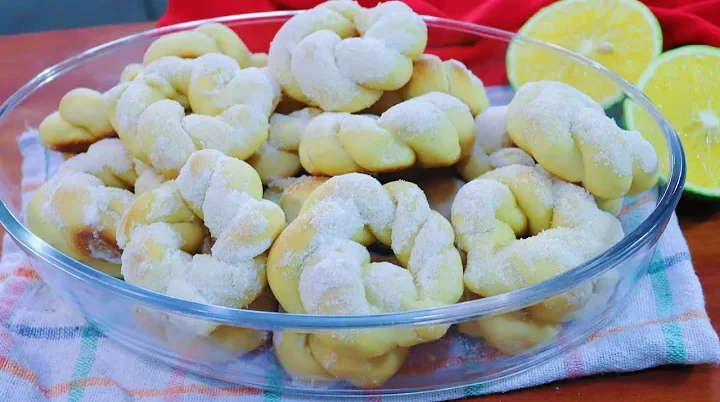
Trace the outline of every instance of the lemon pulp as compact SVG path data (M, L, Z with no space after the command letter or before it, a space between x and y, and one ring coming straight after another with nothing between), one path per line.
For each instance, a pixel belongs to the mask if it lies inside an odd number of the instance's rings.
M521 35L551 43L594 60L632 83L636 82L648 65L662 51L662 35L658 21L646 6L635 0L563 0L542 9L526 22L518 32ZM622 98L623 92L619 86L599 71L553 51L530 45L520 40L513 40L508 48L507 67L508 78L512 86L517 88L526 82L544 80L558 80L581 90L607 108Z
M717 78L720 74L720 49L705 46L691 45L666 52L655 60L639 80L638 86L676 130L684 148L687 164L686 190L703 196L720 197L720 82ZM660 158L660 169L663 174L667 176L669 161L667 157L667 146L662 132L650 115L629 98L625 104L626 123L629 128L639 130L655 147Z

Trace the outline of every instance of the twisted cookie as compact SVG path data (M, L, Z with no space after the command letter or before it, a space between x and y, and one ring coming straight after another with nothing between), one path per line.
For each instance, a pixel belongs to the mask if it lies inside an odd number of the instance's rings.
M176 32L165 35L154 41L145 52L143 59L143 65L147 65L159 59L169 56L175 56L183 58L196 58L205 54L214 53L224 54L234 59L242 69L250 66L252 57L247 47L232 29L220 23L207 23L199 26L193 30Z
M46 148L60 152L75 154L87 151L90 145L102 139L113 137L115 133L106 114L106 108L103 98L103 94L92 89L82 87L71 90L62 97L57 110L43 119L38 128L41 141ZM130 64L123 70L120 80L121 84L132 80L138 73L140 66L135 64Z
M396 105L377 118L365 115L354 115L347 113L324 113L314 118L307 127L301 139L299 148L300 162L309 174L333 176L354 172L385 172L401 170L417 165L421 167L434 167L451 166L457 162L463 151L469 151L473 141L472 130L473 119L467 106L452 96L441 93L429 93Z
M646 191L656 184L658 173L658 160L652 145L636 131L625 131L618 127L613 120L605 115L601 106L583 93L566 84L553 81L541 81L524 84L517 92L507 109L507 131L513 142L531 155L546 170L569 182L580 183L592 194L600 199L611 200Z
M458 245L467 255L467 264L464 276L465 286L474 293L486 297L508 292L536 284L575 267L607 250L623 237L623 231L619 221L614 216L598 209L592 197L582 187L551 177L539 169L521 165L514 165L491 171L463 186L458 193L452 206L452 222L458 237ZM559 323L567 313L582 307L590 293L590 283L527 308L534 319L547 323ZM518 239L528 235L532 237Z
M461 257L453 245L454 235L449 223L438 213L431 210L422 191L413 183L398 181L382 185L369 175L353 173L331 178L316 188L304 203L298 217L282 232L270 250L267 267L268 281L282 308L291 313L355 315L420 309L455 303L463 295ZM332 375L365 386L382 383L399 368L408 347L437 339L448 329L445 324L430 327L379 329L316 332L308 337L308 344L317 362ZM377 241L391 247L404 268L387 262L371 263L366 246ZM368 372L370 366L393 368Z
M491 170L498 168L515 164L534 166L535 162L533 158L520 148L515 147L511 139L507 134L506 125L507 106L494 106L489 108L475 118L475 140L471 152L460 160L455 166L457 170L463 178L468 181L472 180ZM617 216L622 206L623 197L607 200L595 197L596 203L600 209Z
M527 311L522 310L491 316L487 316L473 320L458 323L458 331L473 337L482 337L492 346L502 353L509 355L518 354L553 339L559 335L561 328L558 324L545 323L534 320ZM466 290L465 301L477 299L479 297Z
M410 99L431 92L441 92L449 94L457 98L468 106L473 116L477 116L488 108L489 101L482 81L475 75L462 63L453 59L444 61L434 55L425 54L414 62L412 76L408 83L401 89L403 99Z
M136 197L131 191L135 187L137 192L147 191L153 184L153 172L137 166L118 139L103 139L90 146L87 152L75 156L63 163L57 173L34 193L26 211L26 222L31 231L59 250L78 260L110 275L119 276L121 251L117 246L116 229L121 217Z
M191 153L200 149L215 149L238 159L248 159L268 138L268 118L279 101L279 86L267 75L266 70L252 67L241 69L233 59L224 55L211 53L192 59L183 59L171 56L160 59L146 66L140 75L130 83L117 87L106 95L111 121L120 138L133 156L154 168L168 179L174 178ZM190 108L196 113L185 116L186 107Z
M292 222L298 215L305 201L316 188L327 181L330 177L320 176L304 176L276 180L270 183L264 195L265 198L270 200L281 206L286 216L288 222ZM453 176L440 174L435 175L430 172L423 170L422 172L412 176L411 182L415 183L425 194L430 208L439 213L449 221L451 217L451 208L453 200L459 189L465 182Z
M535 161L521 149L514 147L506 131L506 118L507 106L495 106L489 108L475 117L474 126L475 139L471 152L461 159L455 166L462 177L467 181L472 180L493 169L514 164L520 164L534 167Z
M273 241L285 227L285 218L281 209L271 202L262 199L262 185L255 171L247 163L224 155L218 151L208 149L194 152L176 179L165 183L157 189L139 196L123 217L117 232L118 243L124 251L122 255L122 272L127 282L183 299L204 303L239 308L246 307L261 294L266 283L265 268L265 254ZM170 323L192 328L195 333L202 336L211 334L217 327L216 323L194 321L178 316L170 316ZM207 229L214 242L209 254L194 254L200 251Z
M431 92L442 92L457 98L468 106L473 116L477 116L488 108L489 102L484 86L481 80L461 62L453 59L443 61L435 55L424 54L413 63L413 71L410 79L407 84L398 90L384 92L380 99L364 111L370 114L382 114L391 107L403 101Z
M322 3L314 8L293 17L281 27L271 42L268 58L268 67L271 73L280 83L285 94L305 104L317 106L325 111L342 112L356 112L364 109L376 102L385 91L397 90L407 83L413 72L413 61L422 55L427 43L427 28L423 20L406 5L398 0L382 3L371 9L365 9L353 1L335 0Z
M85 152L91 144L101 139L116 136L111 122L114 117L108 115L103 99L105 94L86 88L77 88L70 91L61 99L58 110L45 118L39 127L40 138L48 149L61 152L74 153ZM161 37L154 41L146 51L142 65L138 64L130 64L122 71L119 82L121 84L131 81L140 74L144 66L163 57L170 56L193 58L209 53L223 53L236 60L242 69L251 65L264 65L263 54L250 54L242 40L230 29L222 24L208 23L200 26L192 31L176 32Z

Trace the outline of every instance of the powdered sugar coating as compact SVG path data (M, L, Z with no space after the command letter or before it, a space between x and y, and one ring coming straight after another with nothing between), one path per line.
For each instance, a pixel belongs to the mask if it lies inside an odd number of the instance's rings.
M515 144L527 152L547 170L567 181L581 183L591 193L600 199L616 199L628 194L635 194L651 188L657 180L657 156L651 144L636 132L629 132L622 129L610 118L606 116L601 106L585 94L566 84L553 81L539 81L525 84L518 90L508 107L507 120L508 133Z
M621 131L612 119L606 116L604 112L595 109L585 108L578 111L570 127L576 142L580 144L587 144L595 151L590 160L591 164L609 167L619 176L630 176L632 172L633 158L621 136Z
M107 169L117 175L126 174L133 169L133 161L119 139L103 139L91 145L85 153L79 154L69 159L61 165L58 174L70 170L74 172L80 172L92 174L97 174Z
M268 73L266 69L253 67L241 69L233 59L219 54L207 54L195 59L190 79L189 94L190 107L197 113L212 115L217 115L231 106L240 104L256 106L267 117L273 112L280 99L280 86Z
M391 108L380 117L378 124L382 126L391 126L399 128L397 131L398 136L405 142L409 142L420 137L433 133L438 121L442 121L446 118L443 112L429 103L411 100L399 104Z
M185 266L191 262L191 256L179 249L182 243L181 236L168 223L159 222L139 228L132 235L135 242L125 247L122 256L122 271L124 279L130 283L135 284L156 292L166 293L168 284L171 278L176 270L183 270ZM159 261L151 258L150 247L164 247L168 250Z
M411 243L417 236L420 229L425 221L429 218L430 212L430 207L426 198L419 187L415 186L409 186L401 191L393 192L394 200L397 206L395 219L392 226L392 245L395 250L407 250L413 247Z
M401 311L411 308L414 301L418 299L418 291L412 275L408 270L394 264L387 262L372 263L363 279L367 297L373 305L377 305L381 311Z
M27 218L32 230L43 235L45 240L57 244L64 251L88 264L101 266L106 270L110 269L107 264L119 264L120 253L115 238L116 228L123 214L136 198L131 191L137 178L133 161L119 139L103 139L91 145L85 153L79 154L65 161L54 175L34 194L27 211L35 216Z
M475 144L474 142L473 154L476 150L481 151L488 155L500 149L512 146L512 142L507 135L505 120L506 120L507 106L491 106L479 115L475 117L474 124Z
M137 176L137 179L135 183L135 194L139 195L143 193L154 189L160 186L165 180L162 176L158 174L156 170L150 166L137 159L133 159Z
M331 176L357 172L380 172L397 171L414 166L425 167L445 167L454 165L461 156L461 148L468 140L472 140L472 116L467 106L450 95L443 93L429 93L400 103L387 110L379 117L346 113L327 112L319 114L308 124L300 141L299 153L302 166L309 174Z
M514 164L533 166L535 162L532 157L520 148L516 148L507 133L506 126L507 106L494 106L488 108L474 118L474 142L469 154L461 159L456 166L462 177L469 181L493 169Z
M400 89L409 80L412 73L412 62L422 54L427 42L427 28L423 20L408 7L400 2L387 2L370 9L364 9L355 2L335 0L323 3L292 18L281 27L271 43L268 58L268 70L278 80L287 95L306 104L316 105L326 111L356 112L368 107L378 100L384 91Z
M304 204L299 216L291 222L272 246L268 259L268 281L284 310L295 313L356 315L408 310L453 303L460 299L462 291L462 267L458 252L453 246L454 237L451 225L437 212L431 211L422 191L412 182L397 181L382 185L371 176L359 173L351 173L330 178L314 190ZM387 262L372 263L365 245L376 241L391 246L398 259L407 268ZM361 331L335 331L327 335L355 349L370 341L372 334ZM400 342L422 343L426 336L409 329L389 336L391 340L373 346L385 351Z
M637 131L633 130L631 131L626 131L624 138L633 153L634 161L642 171L648 174L652 174L657 171L659 162L655 151L652 145L642 137L642 135Z
M478 178L465 184L459 191L455 198L452 207L452 215L456 217L461 217L465 218L461 220L457 218L453 219L453 223L457 232L474 236L480 236L489 232L492 227L494 216L494 211L502 205L505 200L512 196L510 190L497 181Z
M575 267L607 250L624 236L620 223L614 216L598 209L593 197L583 188L542 172L535 168L521 165L514 165L494 170L468 183L460 189L452 207L452 222L458 237L458 246L467 252L468 260L465 275L465 283L471 291L486 297L511 291L536 284ZM581 307L590 295L591 287L583 286L533 307L533 313L543 320L561 319L568 312ZM557 300L563 300L560 308Z
M241 69L235 59L222 53L207 53L195 59L185 59L169 56L158 59L147 65L135 79L108 92L105 97L107 109L116 131L131 155L149 165L166 178L174 178L191 153L199 149L213 148L240 159L249 158L268 138L268 118L278 104L280 97L280 86L268 73L266 69L252 67ZM185 117L185 109L192 108L193 113Z
M286 223L281 209L271 202L261 199L262 191L260 180L250 166L239 160L228 157L216 150L195 151L181 170L177 180L167 182L143 196L144 201L128 212L118 235L128 257L123 259L123 271L136 273L126 278L129 282L188 300L243 309L262 292L265 281L265 253ZM170 321L176 325L182 325L206 336L215 329L217 324L191 321L171 316ZM214 241L209 254L192 254L199 251L203 243L203 222ZM186 261L169 270L162 261ZM147 249L158 241L162 248Z

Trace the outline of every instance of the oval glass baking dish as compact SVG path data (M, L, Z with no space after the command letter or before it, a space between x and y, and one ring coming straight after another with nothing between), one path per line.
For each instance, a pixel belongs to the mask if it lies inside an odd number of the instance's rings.
M591 261L536 285L508 293L434 309L364 316L314 316L234 309L185 301L139 288L95 270L63 254L30 232L23 223L20 165L22 158L16 148L4 151L10 156L0 161L2 167L0 221L14 241L29 255L33 266L51 289L108 337L136 352L172 365L177 364L199 374L239 384L282 392L340 396L416 393L482 383L529 370L552 357L587 340L623 308L623 302L647 269L656 245L680 197L685 177L684 153L674 130L637 89L606 69L582 57L547 44L483 26L425 16L429 31L429 52L438 47L470 47L487 42L482 60L469 66L480 79L490 83L497 77L487 77L504 66L508 43L541 49L567 61L567 68L582 67L620 89L655 125L667 152L658 156L664 171L661 179L651 191L626 199L621 217L625 236L618 244ZM89 50L45 70L13 94L0 108L0 132L7 145L29 127L36 127L45 116L55 110L62 94L80 85L102 91L112 88L126 63L139 62L149 43L163 34L191 29L207 21L223 22L245 39L258 30L274 32L296 12L280 12L242 15L176 25L132 35ZM365 330L373 328L433 326L451 324L445 336L436 341L410 348L399 369L387 380L365 385L319 375L311 378L297 378L284 369L276 357L275 349L307 353L307 335L333 330ZM593 290L585 306L557 324L541 328L526 325L524 309L562 293L585 286ZM168 315L190 317L222 324L212 337L200 337L169 329L165 325ZM234 332L256 330L261 345L249 352L243 342L233 341ZM508 104L511 93L504 88L486 86L492 105ZM605 111L622 125L621 103ZM353 372L353 362L340 362ZM495 337L495 349L486 338ZM264 48L250 48L255 52L268 50Z

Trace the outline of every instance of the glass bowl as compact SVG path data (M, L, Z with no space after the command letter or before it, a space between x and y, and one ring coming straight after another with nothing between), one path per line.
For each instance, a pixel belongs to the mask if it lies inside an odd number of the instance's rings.
M20 166L22 160L18 150L7 150L9 157L2 159L0 223L29 258L42 279L57 294L109 338L142 355L203 375L234 383L287 393L341 396L417 393L483 383L523 372L587 340L623 308L626 299L648 267L658 241L680 197L685 175L683 151L676 133L638 89L596 63L560 48L488 27L425 16L429 31L428 52L443 56L448 49L466 49L473 55L468 67L484 81L493 104L506 104L511 100L496 73L505 68L507 44L513 39L518 46L532 47L566 60L568 68L584 68L590 80L594 75L621 89L628 101L647 113L668 153L659 155L664 171L658 184L646 193L626 199L621 219L626 235L619 243L591 261L536 285L505 294L427 310L363 316L312 316L227 308L186 301L148 291L102 273L76 261L45 243L23 225ZM17 137L28 127L37 127L43 118L56 109L62 94L80 85L102 91L114 86L124 65L140 61L148 44L162 34L191 29L207 21L221 22L233 28L243 38L252 38L255 32L274 32L296 12L274 12L225 17L164 27L122 38L89 50L45 70L18 90L0 108L0 135ZM346 381L317 378L300 380L289 375L275 357L271 332L277 344L290 333L303 336L318 331L422 326L450 324L447 334L438 341L413 347L401 368L389 380L371 387L356 386ZM504 319L523 320L525 308L562 293L588 285L593 294L583 308L570 315L540 338L533 340L534 332L521 334L505 343L504 352L494 348L482 337L468 335L480 323L486 324L486 337L511 328ZM202 338L166 329L164 319L171 314L220 323L227 334L239 328L265 331L266 343L249 353L220 335ZM621 106L606 111L622 125ZM256 44L249 42L252 52L267 51L268 43Z

